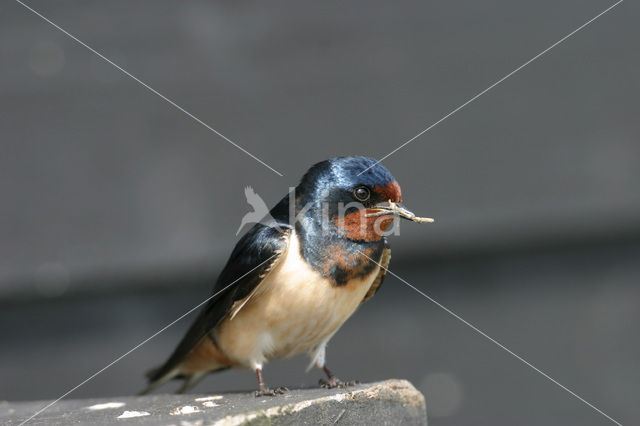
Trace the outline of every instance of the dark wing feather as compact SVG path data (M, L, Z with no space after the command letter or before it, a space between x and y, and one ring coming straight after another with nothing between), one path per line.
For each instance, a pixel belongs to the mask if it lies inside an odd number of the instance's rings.
M175 350L165 364L149 373L149 380L153 382L161 379L174 370L197 344L227 315L235 302L248 296L260 283L264 277L279 261L288 244L290 233L289 224L278 223L279 228L257 224L240 239L233 251L225 267L218 278L212 293L214 297L209 300Z
M385 245L380 259L378 262L382 267L367 293L364 297L361 303L363 303L367 301L376 294L384 280L386 274L386 270L390 262L391 254L391 250L386 238L387 237L383 237Z

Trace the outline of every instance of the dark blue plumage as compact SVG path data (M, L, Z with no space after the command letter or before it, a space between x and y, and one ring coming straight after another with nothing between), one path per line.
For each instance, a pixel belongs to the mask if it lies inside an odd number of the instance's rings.
M314 164L302 178L295 192L301 196L304 203L321 201L329 196L336 200L353 201L347 193L357 185L364 185L372 188L378 185L384 185L388 182L394 182L395 178L391 174L383 165L370 158L364 157L336 157Z

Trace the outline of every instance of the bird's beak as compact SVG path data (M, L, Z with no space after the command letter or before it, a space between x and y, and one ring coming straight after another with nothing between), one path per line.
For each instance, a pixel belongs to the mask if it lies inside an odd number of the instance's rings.
M374 207L366 209L373 212L371 213L365 214L365 217L373 217L385 215L392 215L419 223L429 223L434 222L434 218L418 217L412 212L405 208L402 204L393 202L390 200L386 202L377 204Z

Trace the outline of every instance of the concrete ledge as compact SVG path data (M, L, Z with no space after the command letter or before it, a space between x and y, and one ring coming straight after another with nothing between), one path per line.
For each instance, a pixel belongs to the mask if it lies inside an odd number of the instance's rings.
M251 393L232 393L208 395L153 395L141 397L108 398L79 400L62 400L33 419L28 424L66 425L71 424L155 424L184 426L209 425L226 426L241 425L322 424L394 424L427 425L425 398L408 381L391 379L381 382L359 385L345 389L305 389L291 390L284 395L257 398ZM25 420L49 402L0 403L0 424L17 424Z

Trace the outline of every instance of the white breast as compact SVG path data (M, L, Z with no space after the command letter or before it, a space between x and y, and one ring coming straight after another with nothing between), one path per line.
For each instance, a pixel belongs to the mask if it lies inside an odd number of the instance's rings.
M233 318L229 317L221 323L216 332L217 341L224 353L237 363L248 367L259 368L266 360L309 352L318 346L327 342L339 328L357 309L378 273L378 267L362 279L352 280L344 286L336 287L309 266L301 257L299 241L293 230L288 247L283 259L278 263L250 296L244 305L240 302L234 307L239 308Z

